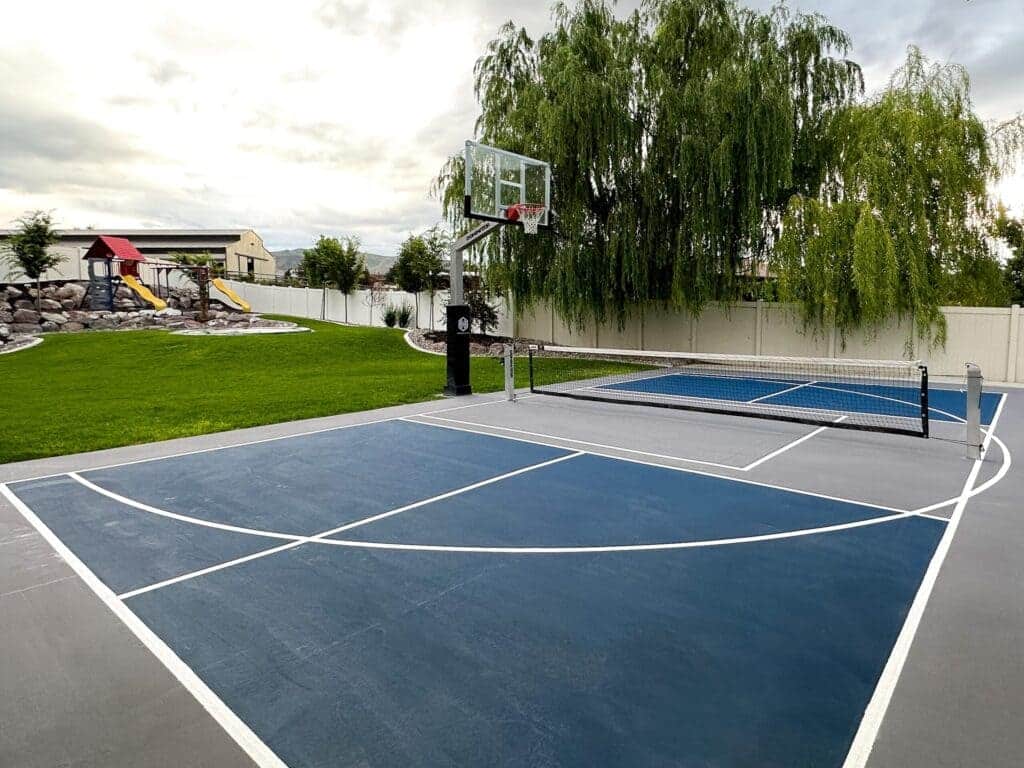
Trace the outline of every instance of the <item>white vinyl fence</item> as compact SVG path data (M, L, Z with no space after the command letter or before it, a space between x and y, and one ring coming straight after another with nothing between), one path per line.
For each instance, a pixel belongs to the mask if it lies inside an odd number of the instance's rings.
M389 305L398 308L408 305L413 311L411 326L427 330L443 330L445 325L444 314L448 295L447 291L423 292L416 294L399 291L383 291L357 290L348 295L332 289L277 287L227 280L227 284L240 296L252 305L254 311L353 324L384 327L383 313ZM495 301L499 322L498 328L493 332L499 335L511 335L512 329L503 300Z
M874 334L858 330L849 335L844 346L837 332L818 334L804 332L794 306L761 302L739 302L727 308L709 305L699 317L654 307L636 311L622 330L614 323L582 330L569 328L546 305L535 305L516 321L514 334L559 345L621 349L879 359L920 359L928 363L931 375L962 376L966 362L978 363L988 382L1024 382L1024 314L1018 306L1003 308L946 307L942 310L947 322L947 341L944 347L930 347L912 336L909 322L885 328ZM423 329L442 329L446 291L433 294L421 293L385 292L384 304L371 307L368 291L357 291L347 296L330 289L325 293L319 289L269 287L229 281L234 290L249 301L255 311L378 326L383 325L382 312L388 302L397 307L404 302L417 308L413 323ZM497 307L501 321L497 333L510 336L514 331L504 304Z

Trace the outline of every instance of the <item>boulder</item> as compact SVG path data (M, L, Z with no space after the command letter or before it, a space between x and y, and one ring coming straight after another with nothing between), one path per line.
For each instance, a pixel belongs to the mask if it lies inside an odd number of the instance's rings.
M136 308L137 306L133 300L127 299L118 299L115 303L115 309L121 312L130 311Z
M21 289L17 287L13 286L8 286L4 289L4 293L7 298L12 301L16 300L22 297L23 293Z
M20 299L14 302L14 307L17 309L35 309L35 302L27 299Z
M95 319L94 315L88 312L73 310L66 313L69 322L72 322L85 324Z
M8 310L0 310L0 323L9 323L14 322L13 312Z
M58 324L51 322L43 322L40 329L44 332L52 332L57 331L61 328Z
M64 325L67 321L67 317L62 314L46 312L42 312L41 317L42 321L52 323L58 325Z
M73 322L69 321L64 324L61 328L62 331L71 332L77 331L81 331L85 329L85 325L81 323L77 322Z
M189 329L195 329L204 328L203 323L193 320L184 320L183 322L185 327Z
M63 308L60 302L47 298L42 298L39 303L39 307L41 310L54 311L61 311Z
M13 323L8 326L11 332L15 334L23 333L24 334L33 334L39 332L40 328L38 324L32 323L33 324Z
M23 308L18 308L13 314L13 319L15 323L24 324L38 324L40 321L40 314L33 309Z
M75 308L81 306L86 294L86 288L80 284L74 283L68 283L58 289L55 295L56 298L62 301L73 301Z
M166 323L166 328L171 329L180 329L188 327L186 324L192 322L186 320L176 319L170 321Z
M76 309L77 306L80 306L72 299L61 299L60 302L62 309L66 311Z
M187 297L182 297L176 301L179 307L184 310L190 309L192 305L191 299Z
M90 326L93 330L112 329L118 326L116 318L102 317L93 320Z
M10 330L7 325L0 324L0 339L4 340L9 338L13 334Z
M504 353L504 345L500 343L492 343L488 348L488 355L494 357L502 357Z
M134 295L131 289L127 287L122 285L117 287L115 293L115 298L120 299L132 299Z
M180 317L182 314L181 310L176 309L168 307L155 313L156 317Z

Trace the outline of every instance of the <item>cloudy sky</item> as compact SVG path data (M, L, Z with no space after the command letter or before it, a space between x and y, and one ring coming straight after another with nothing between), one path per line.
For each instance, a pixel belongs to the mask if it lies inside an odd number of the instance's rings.
M446 157L471 137L475 112L471 81L472 65L499 25L511 16L537 36L549 26L548 2L481 0L293 0L268 4L227 0L93 0L36 0L5 7L0 67L0 227L30 209L52 209L63 227L252 227L272 249L307 246L318 234L358 234L368 251L391 253L406 234L436 223L440 206L428 197L429 182ZM864 66L869 91L881 87L912 41L931 57L966 64L972 76L977 111L985 118L1006 118L1024 108L1024 4L1019 0L803 0L794 7L822 12L854 36L853 57ZM1024 213L1024 173L1004 181L995 192L1019 213Z

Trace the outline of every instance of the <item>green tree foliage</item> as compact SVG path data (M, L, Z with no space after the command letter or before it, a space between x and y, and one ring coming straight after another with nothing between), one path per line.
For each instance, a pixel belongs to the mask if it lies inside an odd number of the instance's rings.
M204 266L209 268L211 276L216 277L223 276L225 269L224 262L216 259L208 252L191 253L191 252L178 251L168 254L168 260L183 266Z
M792 13L782 5L763 13L741 7L731 0L650 0L628 18L616 18L605 0L580 0L575 6L555 5L555 30L537 40L510 23L503 27L476 64L477 134L482 141L552 162L554 225L550 235L526 238L513 229L487 241L488 276L515 292L520 310L539 298L549 299L570 325L611 318L622 322L636 304L652 301L697 313L710 301L731 301L765 287L780 299L797 302L809 327L876 327L892 318L913 317L918 334L941 342L944 336L941 303L1001 303L1003 298L991 249L987 186L1024 150L1024 116L986 126L972 111L967 75L957 66L933 66L914 48L884 93L864 101L860 68L846 57L850 38L820 15ZM454 225L461 226L463 166L456 156L442 169L434 188ZM767 262L777 279L761 285L755 277Z
M0 253L9 264L12 272L21 274L36 282L36 305L39 310L41 297L41 277L46 271L55 267L64 261L66 257L56 252L50 252L49 248L60 240L59 234L54 230L51 213L42 211L36 211L17 219L18 230L9 236Z
M817 15L792 14L780 6L764 14L741 8L729 0L651 0L625 19L618 19L604 0L583 0L574 6L555 5L555 30L537 40L508 23L476 64L476 92L481 108L476 130L482 141L552 162L555 217L553 236L525 237L514 231L488 243L491 273L515 291L520 309L539 297L549 298L570 324L611 317L621 322L637 303L652 300L697 312L709 301L734 299L749 284L744 273L763 256L790 195L816 191L824 173L832 115L863 88L859 67L844 57L850 43L846 35ZM462 165L456 157L442 171L435 186L449 215L457 222L462 203Z
M350 293L366 274L365 260L360 251L360 242L356 237L334 238L321 235L313 248L305 250L301 266L301 270L309 285L313 287L332 285L344 293Z
M415 293L425 290L435 291L439 277L443 271L443 257L450 247L450 238L441 230L435 228L419 235L410 235L401 246L396 262L388 274L388 279L394 281L402 290Z
M995 234L1005 242L1011 252L1004 268L1004 276L1010 295L1010 303L1024 304L1024 221L1009 216L1005 208L1000 205L995 223Z
M1004 305L1009 297L991 243L987 184L999 175L1003 162L986 127L971 110L969 82L965 71L956 65L932 65L916 48L910 48L905 64L895 73L887 89L865 103L847 107L830 123L828 143L835 149L825 160L823 182L813 195L796 194L789 202L771 264L778 275L781 299L799 302L806 323L819 328L835 324L842 334L859 325L873 330L893 318L913 317L919 337L944 342L945 328L941 304Z

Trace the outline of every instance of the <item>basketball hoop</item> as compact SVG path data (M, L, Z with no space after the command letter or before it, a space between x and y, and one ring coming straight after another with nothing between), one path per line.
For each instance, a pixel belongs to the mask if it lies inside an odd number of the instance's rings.
M545 205L520 203L509 207L506 213L507 219L511 221L519 221L522 225L524 233L532 235L537 234L539 225L545 214L547 209Z

